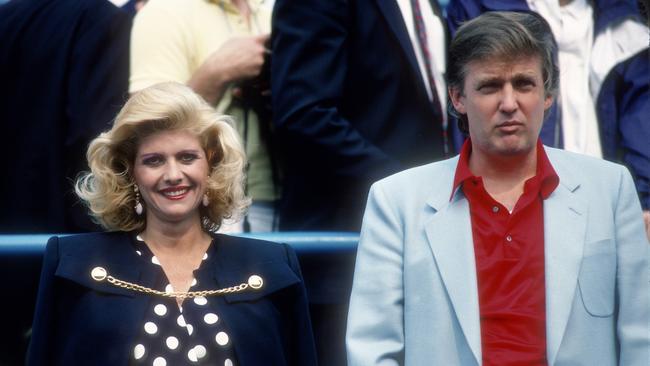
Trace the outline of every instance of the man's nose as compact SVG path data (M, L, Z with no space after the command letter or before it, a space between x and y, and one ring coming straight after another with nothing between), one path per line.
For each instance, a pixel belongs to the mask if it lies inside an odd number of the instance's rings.
M511 113L517 110L518 106L517 97L516 93L514 89L511 85L504 85L501 96L500 110L505 113Z

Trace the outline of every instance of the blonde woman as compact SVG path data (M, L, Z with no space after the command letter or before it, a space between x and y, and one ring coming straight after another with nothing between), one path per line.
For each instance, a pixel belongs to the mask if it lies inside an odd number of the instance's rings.
M112 130L103 133L90 144L87 155L91 171L76 180L76 193L87 204L93 217L110 232L50 238L45 255L28 361L29 365L175 365L194 364L217 365L313 365L316 359L305 290L295 254L288 246L212 233L224 219L239 216L250 203L243 190L245 158L239 139L227 119L218 115L187 87L174 83L164 83L152 86L133 95L118 115Z

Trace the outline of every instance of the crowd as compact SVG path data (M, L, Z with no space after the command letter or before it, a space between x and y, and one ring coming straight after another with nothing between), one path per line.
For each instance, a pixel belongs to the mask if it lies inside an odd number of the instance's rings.
M2 182L1 232L82 232L100 229L88 219L87 210L73 195L72 183L77 174L86 169L85 149L93 136L109 128L118 110L130 94L159 82L176 81L190 86L219 112L232 116L248 155L246 193L254 200L243 220L223 223L222 232L313 230L358 231L369 186L374 181L404 169L458 154L466 135L457 129L454 116L449 115L446 79L447 43L462 23L487 11L508 10L539 13L549 22L558 50L555 60L560 69L560 91L553 107L547 112L540 139L547 145L623 163L631 170L647 220L650 225L650 131L645 116L649 114L647 57L648 41L647 15L642 1L515 1L504 4L474 0L450 1L443 10L437 2L404 0L384 2L289 1L191 0L116 1L122 9L105 0L10 1L0 9L1 60L3 80L0 117L15 132L3 148L7 171L15 172Z

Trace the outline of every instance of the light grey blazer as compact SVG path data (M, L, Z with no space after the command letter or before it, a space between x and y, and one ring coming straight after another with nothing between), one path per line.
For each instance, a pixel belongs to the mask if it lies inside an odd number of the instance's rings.
M392 365L428 366L433 365L481 365L482 358L477 284L469 207L462 191L451 192L457 162L456 158L411 169L383 179L372 186L365 213L357 257L346 338L349 366ZM641 209L629 171L619 165L556 149L546 148L550 160L560 179L560 184L544 203L547 356L549 365L568 366L650 365L650 307L649 246L645 235Z

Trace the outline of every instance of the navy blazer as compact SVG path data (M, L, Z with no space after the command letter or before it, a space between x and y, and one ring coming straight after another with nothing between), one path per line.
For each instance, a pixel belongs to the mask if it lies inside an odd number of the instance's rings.
M116 287L106 282L96 282L89 274L95 266L102 266L114 277L148 287L154 287L155 272L142 265L131 244L130 234L122 232L88 234L50 238L46 249L27 364L32 365L127 365L133 344L144 319L149 300L147 295ZM316 357L305 289L295 253L288 245L214 234L217 257L213 266L197 270L197 278L212 282L213 289L243 284L254 273L264 278L264 285L260 290L224 295L209 303L217 309L229 331L236 356L241 366L274 365L316 365Z
M429 99L399 7L395 1L375 0L346 1L342 0L276 0L273 19L271 78L275 134L284 157L283 195L280 209L280 230L323 230L358 231L369 186L376 180L408 167L443 158L441 116ZM432 1L432 7L439 13L436 1Z

